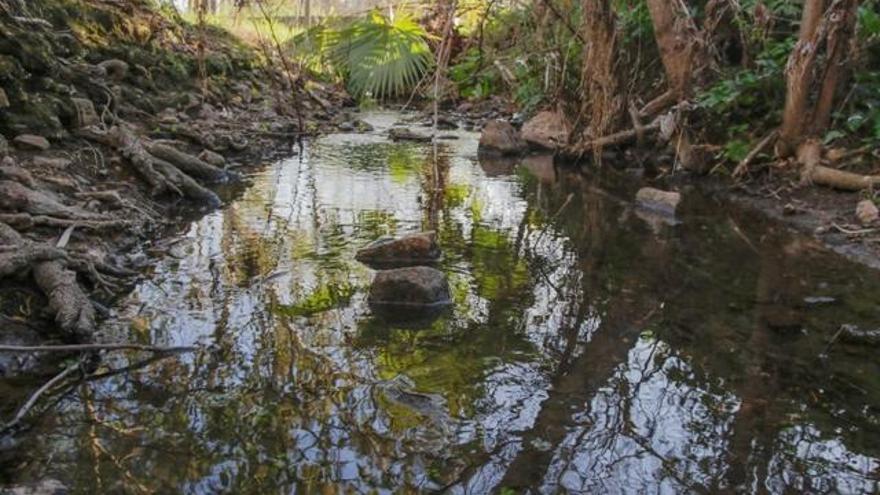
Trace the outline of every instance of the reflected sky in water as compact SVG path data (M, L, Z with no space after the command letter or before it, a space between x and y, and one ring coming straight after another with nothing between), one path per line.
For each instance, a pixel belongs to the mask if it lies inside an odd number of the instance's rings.
M12 482L55 476L81 492L172 493L485 493L507 489L537 493L821 492L875 493L880 473L880 371L875 350L828 341L842 323L876 327L880 286L876 273L851 265L805 240L764 224L759 217L688 190L677 224L631 207L636 180L610 168L595 177L556 168L548 157L530 157L518 162L476 159L476 134L461 132L439 146L389 142L383 134L400 116L374 112L365 117L379 130L365 135L327 135L308 145L303 155L275 163L253 177L253 184L225 208L198 220L168 246L170 253L118 307L118 317L103 327L104 338L200 347L199 352L146 363L136 354L107 357L101 366L109 375L76 386L52 409L19 447L5 453L0 479ZM433 321L396 325L373 316L365 302L373 271L354 261L355 250L376 237L430 229L438 231L455 309Z

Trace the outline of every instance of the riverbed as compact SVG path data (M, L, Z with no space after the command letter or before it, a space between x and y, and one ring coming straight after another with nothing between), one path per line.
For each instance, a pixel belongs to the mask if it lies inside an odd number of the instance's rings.
M880 368L877 349L836 338L842 323L870 330L880 326L880 278L878 272L856 265L759 215L688 187L675 217L637 208L632 201L641 179L615 166L588 173L554 165L551 156L531 156L521 160L478 159L476 133L450 130L438 145L390 142L385 133L402 115L375 111L363 116L376 130L363 134L331 134L311 141L298 153L262 169L221 209L196 220L168 245L168 254L113 311L100 333L105 340L197 347L197 351L154 360L137 353L107 355L92 378L55 401L16 445L5 447L0 479L13 483L54 477L79 493L481 493L530 490L535 493L817 492L876 493L880 488ZM355 251L376 237L435 230L444 254L439 266L449 278L454 304L448 312L424 320L397 322L374 315L365 300L374 271L354 260Z

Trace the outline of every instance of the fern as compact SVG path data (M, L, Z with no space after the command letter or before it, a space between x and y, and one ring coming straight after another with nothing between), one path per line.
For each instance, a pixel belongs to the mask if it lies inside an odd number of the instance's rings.
M324 32L324 49L335 66L341 70L348 83L349 91L358 98L369 96L379 99L400 96L415 86L429 69L433 59L428 42L428 33L411 17L402 14L390 19L376 10L372 10L365 18L360 19L341 29Z

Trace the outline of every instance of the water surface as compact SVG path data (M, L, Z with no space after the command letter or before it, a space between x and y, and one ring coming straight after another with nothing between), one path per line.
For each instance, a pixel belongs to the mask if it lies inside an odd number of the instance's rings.
M333 134L309 143L302 155L277 162L253 177L253 185L223 209L192 223L162 263L124 300L103 330L106 339L199 347L201 351L149 362L135 353L105 358L100 371L133 368L80 384L50 408L18 446L3 452L0 481L18 482L53 476L80 492L169 493L568 493L786 492L875 493L880 489L880 366L876 349L829 341L843 322L874 329L880 321L878 273L852 264L751 214L688 190L675 222L631 207L638 180L610 168L591 175L555 168L548 157L531 157L518 163L476 159L476 135L463 132L439 146L388 142L383 131L400 116L378 113L366 117L378 130L367 135ZM373 317L365 301L373 271L353 260L355 250L376 237L431 229L438 232L455 307L435 320L403 325Z

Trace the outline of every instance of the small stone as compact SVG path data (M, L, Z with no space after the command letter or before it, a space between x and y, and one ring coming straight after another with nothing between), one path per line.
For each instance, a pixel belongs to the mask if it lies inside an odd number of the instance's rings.
M507 155L512 155L521 153L525 151L527 146L513 126L508 122L497 120L492 120L487 123L483 129L479 143L479 152L484 153Z
M100 119L96 111L92 101L84 98L70 98L76 110L76 124L78 128L88 127L100 123Z
M428 309L432 307L445 306L451 304L451 293L446 275L441 271L431 267L419 266L380 271L376 276L371 287L368 301L372 305L387 308L391 307L419 309Z
M636 195L636 202L638 206L652 210L674 215L677 208L681 200L680 193L672 191L664 191L654 188L646 187L639 190Z
M198 158L208 163L217 167L223 167L226 163L226 159L221 155L217 153L210 150L204 149L198 156Z
M35 168L45 168L62 169L66 168L72 164L72 160L62 157L57 157L35 156L31 161L31 166Z
M126 77L130 66L124 61L117 59L110 59L99 63L98 66L102 69L109 79L116 81L120 81Z
M855 214L861 224L866 226L875 223L880 217L880 211L873 201L869 199L866 199L859 202L856 207Z
M49 149L50 145L49 141L45 137L29 134L22 134L15 137L14 142L20 147L27 149L34 149L44 151Z
M3 88L0 88L0 108L7 108L11 105L10 104L9 100L5 91Z
M409 266L436 262L441 257L441 252L436 240L436 234L432 232L423 232L408 235L395 239L390 237L380 238L357 251L355 258L361 262L373 266Z
M338 123L338 127L339 131L346 132L351 132L355 130L355 125L351 122L346 121L339 124Z

